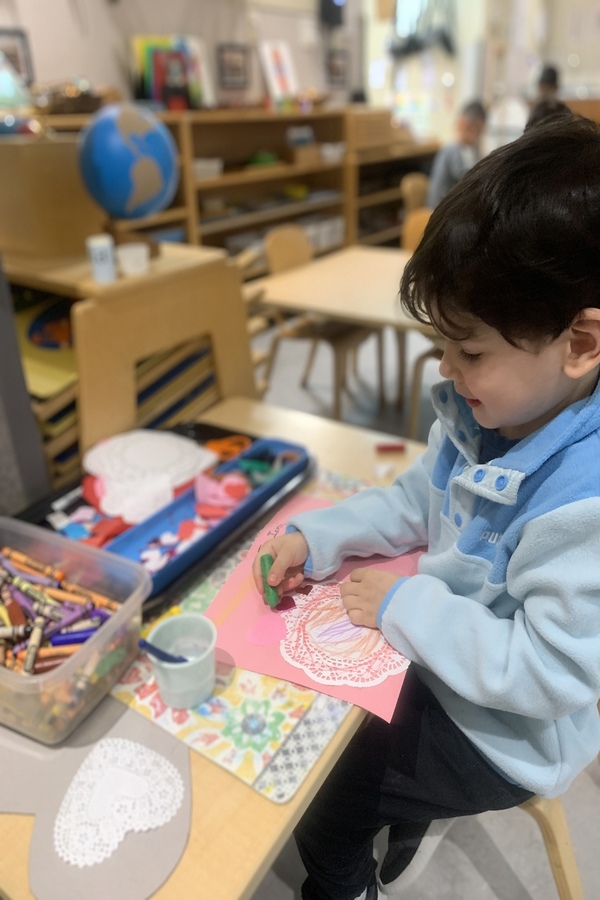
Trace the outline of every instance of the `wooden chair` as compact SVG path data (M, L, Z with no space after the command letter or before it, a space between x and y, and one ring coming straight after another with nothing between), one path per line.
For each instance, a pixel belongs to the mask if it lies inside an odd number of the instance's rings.
M274 311L267 308L263 305L264 290L255 286L251 280L247 283L242 283L242 293L247 315L247 330L250 341L257 335L267 331L271 328L276 317ZM268 366L271 354L270 350L254 349L251 342L251 355L255 376L255 384L259 397L262 398L268 388L268 380L262 372ZM227 262L239 270L242 281L262 257L262 252L255 247L250 247L228 258Z
M269 381L281 339L310 339L311 343L308 360L301 381L302 387L307 384L320 340L326 343L332 348L334 365L334 388L333 419L341 418L341 394L346 382L348 359L352 355L356 371L356 355L359 346L372 335L376 334L377 346L379 403L384 404L384 364L383 333L381 329L377 330L330 321L320 317L304 315L296 317L288 322L280 317L277 331L272 342L265 377ZM304 229L296 225L285 225L268 231L264 239L264 248L270 273L275 274L310 262L313 256L311 244Z
M217 386L213 401L235 395L256 397L246 318L239 272L222 260L162 276L151 282L124 281L121 288L116 287L107 298L87 299L74 304L71 314L79 381L78 407L80 427L79 441L82 452L103 438L135 427L137 419L137 391L135 368L137 362L156 353L185 343L197 337L209 337L211 345Z
M573 848L563 805L560 798L547 799L535 796L518 807L533 817L541 831L553 877L555 882L560 900L585 900L582 884ZM600 716L600 701L597 706ZM600 762L600 753L597 760Z
M550 866L560 900L585 900L583 889L563 805L560 798L547 799L535 796L518 807L533 817L540 829L544 842Z
M411 381L411 388L406 433L409 438L417 440L423 379L425 366L429 360L441 360L445 344L441 338L431 336L431 347L418 356L413 366ZM431 209L423 207L410 211L405 218L401 241L402 248L411 252L415 250L420 242L427 224L432 213Z
M404 208L407 213L415 209L420 208L425 206L429 187L429 178L426 174L419 172L411 172L401 177L399 185Z
M421 240L426 226L433 211L432 209L422 206L408 211L404 219L401 237L401 245L402 249L414 252Z

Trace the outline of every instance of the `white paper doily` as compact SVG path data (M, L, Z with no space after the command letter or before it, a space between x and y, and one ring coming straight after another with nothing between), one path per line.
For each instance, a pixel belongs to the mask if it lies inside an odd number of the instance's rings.
M177 769L163 756L138 743L120 738L107 738L100 741L88 755L74 777L61 804L54 826L54 845L58 856L66 862L81 868L99 863L111 856L128 832L143 832L166 825L177 812L183 800L183 781Z
M85 471L96 477L96 489L101 510L109 516L122 516L126 522L133 524L141 521L171 501L174 489L186 483L218 461L218 455L204 448L191 439L177 434L146 429L137 429L110 437L98 443L84 454L83 465Z

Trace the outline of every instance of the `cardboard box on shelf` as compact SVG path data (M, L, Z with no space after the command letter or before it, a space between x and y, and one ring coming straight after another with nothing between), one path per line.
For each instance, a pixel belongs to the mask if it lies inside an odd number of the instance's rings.
M350 109L349 128L349 147L356 152L367 148L384 146L396 139L392 121L391 109L382 109L357 107Z
M85 254L85 237L103 231L107 215L93 201L86 191L79 173L77 139L76 135L62 135L53 138L25 136L3 137L0 141L0 252L23 254L45 257L80 255Z
M289 147L286 152L286 160L292 164L304 166L317 165L321 162L321 149L320 144L316 143L301 145L293 147Z

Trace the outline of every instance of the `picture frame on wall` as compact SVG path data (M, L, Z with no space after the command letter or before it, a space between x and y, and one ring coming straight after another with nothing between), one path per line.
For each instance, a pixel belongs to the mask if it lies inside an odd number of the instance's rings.
M6 59L25 83L28 86L34 81L34 76L28 38L25 30L14 28L0 28L0 53L3 53Z
M326 69L327 83L333 87L347 87L348 63L348 58L346 49L330 49L327 54L326 63Z
M247 45L239 43L225 43L217 45L216 49L217 55L217 67L219 87L223 89L238 90L246 90L249 86L249 49Z
M186 55L180 50L163 49L157 48L152 53L153 99L162 102L167 110L177 110L188 109L190 105Z
M261 41L259 48L259 52L268 92L272 101L276 103L296 97L299 92L299 83L297 78L290 47L288 43L282 40Z
M164 103L167 108L176 109L213 107L216 102L211 74L207 61L206 49L203 41L195 35L150 35L138 34L130 38L133 91L136 99L149 99Z

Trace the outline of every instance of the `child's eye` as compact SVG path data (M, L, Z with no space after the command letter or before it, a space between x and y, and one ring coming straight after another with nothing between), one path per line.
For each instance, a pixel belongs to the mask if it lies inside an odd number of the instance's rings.
M481 358L481 353L469 353L461 348L459 351L459 355L462 360L469 362L473 362Z

